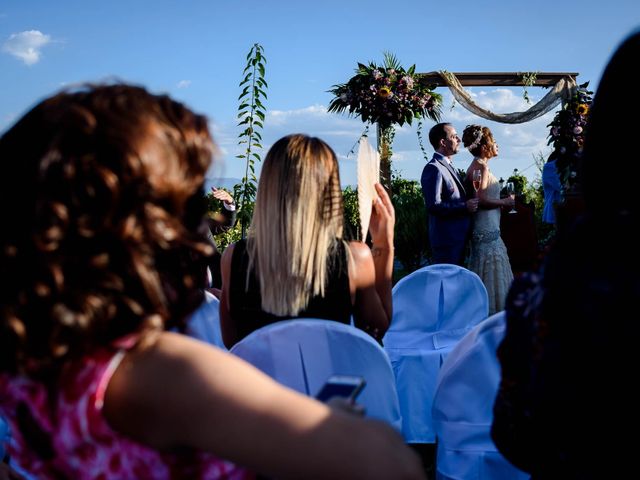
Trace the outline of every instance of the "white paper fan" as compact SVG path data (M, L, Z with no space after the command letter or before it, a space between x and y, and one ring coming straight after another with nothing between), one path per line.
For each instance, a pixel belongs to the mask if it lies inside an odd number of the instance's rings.
M357 171L358 187L357 185L359 211L361 231L361 240L365 241L369 225L372 209L373 201L377 196L374 185L379 182L379 177L380 159L379 154L369 143L367 137L361 137L359 144L359 149L357 161Z

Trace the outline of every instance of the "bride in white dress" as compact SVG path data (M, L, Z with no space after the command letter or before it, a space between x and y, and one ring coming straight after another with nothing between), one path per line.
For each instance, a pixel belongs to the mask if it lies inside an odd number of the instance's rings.
M479 275L486 287L489 298L489 314L503 310L507 293L513 279L513 275L507 253L506 247L500 236L500 223L501 207L510 207L514 206L514 200L510 198L500 199L500 186L496 178L491 172L488 164L490 159L498 155L498 147L489 128L478 125L469 125L464 130L462 139L465 146L474 157L466 173L467 185L472 186L476 190L479 201L479 208L473 219L470 255L468 265L469 269ZM474 173L477 169L481 173L476 177L474 182Z

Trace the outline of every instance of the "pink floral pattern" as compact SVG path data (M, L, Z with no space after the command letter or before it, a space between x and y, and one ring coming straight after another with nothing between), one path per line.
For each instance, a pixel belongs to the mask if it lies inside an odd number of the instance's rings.
M6 418L11 428L12 438L7 450L16 463L38 479L70 478L81 480L142 479L216 479L234 480L253 479L254 475L233 464L203 452L184 452L179 455L163 453L129 439L112 430L102 415L102 396L113 371L109 367L116 358L117 352L104 350L93 356L85 359L63 375L56 401L50 403L47 390L44 385L24 377L0 374L0 414ZM27 444L16 423L16 417L19 405L26 406L39 428L48 434L54 454L48 459L42 459Z

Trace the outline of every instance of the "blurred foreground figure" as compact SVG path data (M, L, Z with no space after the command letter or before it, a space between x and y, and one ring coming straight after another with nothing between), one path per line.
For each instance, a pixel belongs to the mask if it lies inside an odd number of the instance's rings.
M640 259L637 233L640 227L640 211L634 175L623 176L621 172L632 172L637 166L637 158L632 154L617 157L616 170L606 177L610 167L602 162L611 155L611 142L620 136L622 124L635 131L640 123L627 98L628 73L640 56L640 32L636 32L619 47L608 64L596 93L587 130L581 175L586 212L572 227L560 232L541 273L516 280L507 300L507 334L498 351L502 369L502 378L494 409L492 436L499 450L516 466L530 473L534 479L558 478L569 479L629 478L636 469L635 442L623 440L623 435L637 434L639 425L637 411L640 399L635 383L640 326L638 319L638 294L640 290Z
M156 96L137 86L91 86L55 95L37 105L0 138L0 214L3 219L0 241L0 413L9 423L13 439L7 449L13 460L38 479L207 478L241 479L254 477L246 468L279 478L422 478L417 459L390 427L333 409L284 388L237 358L167 329L182 328L184 319L202 302L207 258L211 255L202 187L214 146L204 118L166 96Z

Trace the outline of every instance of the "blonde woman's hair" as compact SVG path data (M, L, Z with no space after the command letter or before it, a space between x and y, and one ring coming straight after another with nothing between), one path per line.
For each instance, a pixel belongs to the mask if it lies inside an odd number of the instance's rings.
M259 280L263 311L279 316L296 315L306 308L310 299L318 295L323 296L328 277L328 263L343 235L343 204L337 159L332 149L320 139L298 134L279 139L267 153L261 173L247 248L249 259L247 282L252 269Z

